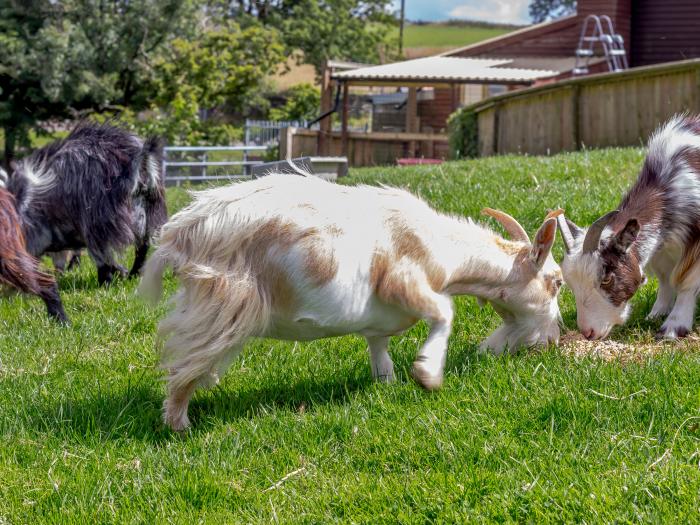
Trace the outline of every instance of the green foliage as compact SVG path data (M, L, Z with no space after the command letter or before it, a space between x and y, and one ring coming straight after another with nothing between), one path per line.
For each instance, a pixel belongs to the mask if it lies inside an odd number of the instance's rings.
M464 108L456 111L448 118L448 124L450 158L454 159L467 158L473 158L479 156L478 141L478 118L476 113L468 108Z
M108 2L93 0L35 0L27 2L0 1L0 126L5 130L7 158L14 156L16 144L28 146L29 131L43 121L80 117L96 112L106 115L118 114L122 120L164 135L172 142L227 142L238 133L233 126L219 118L218 108L239 113L260 100L265 78L284 60L283 49L277 30L248 21L243 29L234 20L209 18L201 0L119 0Z
M180 436L167 431L160 420L165 388L157 362L155 329L166 308L165 301L154 311L135 297L136 281L117 282L108 288L97 287L95 267L85 258L82 267L61 277L58 284L74 325L62 328L50 322L39 298L18 296L0 299L0 444L0 523L604 523L695 523L700 502L700 479L698 475L700 355L697 342L656 344L652 336L660 323L645 321L657 287L652 280L635 299L629 324L611 334L614 341L626 345L625 357L638 356L626 364L593 356L576 358L557 347L496 357L477 354L477 343L500 323L491 307L480 308L472 298L458 298L442 390L426 394L410 380L409 369L428 328L422 323L390 342L398 380L389 386L372 382L365 342L359 337L331 338L312 342L252 341L215 388L198 391L191 405L192 431ZM613 149L539 157L507 156L414 167L353 170L345 183L391 184L409 188L443 211L478 218L481 207L492 206L513 214L532 236L548 208L564 206L571 218L583 225L614 208L643 163L642 149ZM574 297L565 287L560 302L566 330L576 328ZM167 189L171 214L190 201L184 187ZM166 296L174 294L176 279L166 276ZM646 357L642 349L651 345L659 354ZM560 261L563 249L558 235L555 256Z
M241 139L243 135L243 131L241 127L211 119L204 120L199 118L199 113L190 111L189 106L175 103L168 106L167 111L154 106L149 110L137 113L130 108L122 107L115 107L108 111L92 114L90 118L100 122L108 120L113 121L141 136L159 136L164 138L169 145L190 145L194 144L213 145L230 144Z
M244 108L247 101L259 87L266 76L274 72L284 57L283 50L275 30L256 25L249 25L243 29L231 20L204 31L194 39L175 38L168 46L168 52L159 56L153 64L155 103L160 107L171 108L176 112L188 111L193 112L218 107L225 104L236 110Z
M222 25L206 30L190 40L175 38L167 45L167 52L157 57L153 65L153 80L150 87L154 95L151 108L143 127L154 133L167 137L170 143L179 144L211 143L226 144L241 136L239 129L225 122L211 109L223 107L240 113L257 97L267 75L273 72L283 59L283 49L275 30L253 25L242 28L232 21L227 21ZM138 126L138 119L126 117Z
M383 57L388 59L396 54L398 43L396 35L389 30L396 23L391 0L238 0L234 3L227 0L208 0L209 12L214 16L234 18L242 24L248 21L279 29L289 55L301 49L304 62L314 65L319 75L326 60L339 59L374 63Z
M304 55L304 61L314 65L320 74L325 61L331 59L341 59L359 62L377 63L382 52L386 58L396 53L397 42L388 40L390 26L395 23L394 17L388 12L391 2L386 0L298 0L289 11L289 15L279 20L278 24L284 36L285 43L290 50L301 49Z
M531 0L529 7L529 14L534 23L538 23L576 13L576 0Z
M184 20L192 16L192 3L188 0L119 0L111 2L92 0L32 0L21 2L2 0L0 4L0 127L4 128L6 157L13 157L16 145L28 145L29 130L41 121L79 116L94 109L115 104L130 105L143 101L144 94L138 90L150 71L149 61L161 51L170 34L189 34Z
M319 89L309 84L299 84L290 88L286 94L287 98L285 105L279 108L273 108L269 114L270 119L284 121L295 121L310 120L317 116L319 112L320 102L320 96Z

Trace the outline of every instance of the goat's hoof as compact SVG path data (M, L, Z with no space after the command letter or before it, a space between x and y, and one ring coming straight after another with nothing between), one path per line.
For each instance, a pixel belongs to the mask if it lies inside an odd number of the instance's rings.
M188 431L190 427L190 423L188 417L186 416L179 418L175 417L171 418L166 415L164 419L164 423L175 432L180 434L184 433Z
M654 311L652 308L652 311L647 315L645 319L648 321L655 321L660 319L666 316L670 311L671 310L663 311Z
M656 339L663 340L674 340L680 338L685 338L689 333L689 329L684 326L662 326L660 330L655 334Z
M174 409L169 409L167 401L164 403L163 422L175 432L182 433L188 430L190 426L190 422L186 411L184 411L178 408Z
M425 369L421 362L415 362L412 368L411 374L416 383L428 391L433 391L441 388L443 381L443 374L441 373L434 374Z
M381 373L374 376L375 381L381 383L393 383L395 379L393 371L389 372L383 373Z

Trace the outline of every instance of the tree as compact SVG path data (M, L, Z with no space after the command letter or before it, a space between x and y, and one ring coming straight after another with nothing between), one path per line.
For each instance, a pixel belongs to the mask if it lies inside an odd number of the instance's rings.
M193 5L189 0L118 0L107 2L96 0L0 0L0 122L5 134L5 161L9 162L14 157L17 145L28 145L29 132L39 121L80 116L85 110L137 103L140 81L148 75L149 62L173 32L187 29L183 22Z
M538 23L572 14L576 12L576 0L532 0L529 6L529 14L533 21L533 22Z
M302 61L314 65L319 75L325 61L329 59L342 59L363 62L376 62L381 58L380 54L394 54L397 50L399 42L389 40L389 28L397 23L390 0L209 0L208 9L210 16L236 18L244 27L247 21L256 21L265 25L277 28L290 55L299 50L303 52Z
M231 20L204 30L194 39L175 38L167 46L167 50L153 64L153 81L149 91L154 94L152 112L164 111L168 116L152 123L156 127L152 130L167 137L172 143L181 139L188 142L217 141L231 136L233 129L220 124L214 119L199 118L210 109L224 107L240 113L257 96L257 92L267 76L275 72L284 58L283 47L279 42L277 32L258 25L250 25L243 29Z
M18 146L28 145L30 129L40 130L37 124L54 119L76 118L96 112L113 113L137 123L137 112L151 110L154 120L141 128L164 132L169 136L201 136L206 126L201 122L206 111L223 104L239 107L256 97L262 79L284 59L276 30L248 21L244 29L234 22L211 16L202 0L0 0L0 124L5 134L5 163L13 158Z

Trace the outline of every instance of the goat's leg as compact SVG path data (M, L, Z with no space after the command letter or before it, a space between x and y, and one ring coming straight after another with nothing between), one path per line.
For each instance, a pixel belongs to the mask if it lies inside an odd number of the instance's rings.
M650 313L648 314L647 319L658 319L668 314L673 308L676 297L676 291L671 281L671 276L676 262L667 254L663 252L653 257L650 265L653 272L657 277L659 285L655 302Z
M394 381L394 373L393 362L388 352L388 346L390 337L378 336L376 337L366 337L368 344L368 349L370 356L370 360L372 376L376 380L389 383Z
M453 313L453 307L451 298L436 293L431 297L432 305L426 313L430 326L430 332L428 338L418 354L412 370L412 375L419 384L428 390L435 390L442 386L444 366L445 365L448 339L451 332Z
M657 337L668 339L674 339L686 336L692 329L694 319L697 296L700 290L700 242L686 249L683 257L672 274L672 280L676 285L677 295L674 306L658 332Z
M49 316L64 324L69 322L62 305L56 282L52 276L41 271L39 267L39 262L27 253L18 249L14 258L4 261L4 265L0 269L0 282L9 284L23 292L32 294L41 298L46 305Z
M131 269L129 272L128 277L131 278L139 275L142 267L145 262L146 258L150 245L149 239L147 237L136 245L135 250L135 256L133 264Z
M384 279L376 291L381 299L390 304L397 305L412 315L425 319L430 323L430 332L427 340L419 352L413 367L412 374L417 383L429 390L439 389L442 384L444 364L446 359L447 343L451 330L453 314L452 298L438 293L431 288L427 277L421 269L409 263L398 264Z
M189 425L188 408L191 398L198 387L208 388L217 384L234 359L240 352L244 345L240 344L219 352L199 351L187 358L184 362L172 367L168 380L168 394L163 406L163 417L165 424L178 432L185 430Z
M99 250L88 249L90 255L94 261L97 268L98 283L101 285L109 285L114 280L115 274L124 277L127 275L127 270L116 263L112 253Z
M190 423L188 416L188 411L189 403L197 385L197 379L174 386L171 383L168 387L168 395L163 405L163 417L164 423L176 432L181 432L185 430L189 427Z
M684 337L691 331L693 323L698 289L693 289L679 292L672 310L657 333L657 338L674 339Z
M69 324L69 321L63 307L56 283L55 282L50 285L46 285L39 291L38 295L44 302L47 308L48 315L63 324Z
M80 266L81 260L81 250L77 250L72 252L70 258L66 267L66 271L68 271L75 267L76 267Z

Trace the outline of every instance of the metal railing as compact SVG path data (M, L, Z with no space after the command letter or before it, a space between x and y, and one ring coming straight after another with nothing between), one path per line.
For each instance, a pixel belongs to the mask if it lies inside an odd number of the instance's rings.
M244 145L242 146L173 146L165 147L162 168L166 184L170 182L179 185L183 182L204 182L220 180L236 180L250 177L250 167L255 165L262 164L263 160L249 160L249 152L264 152L269 148L261 145ZM209 152L217 152L242 153L242 160L209 161ZM235 173L221 174L212 174L208 172L208 168L223 168L225 167L237 167ZM182 158L173 161L171 155L178 152ZM181 175L182 168L189 168L189 173ZM190 158L195 154L199 157L196 161ZM176 174L171 173L176 167Z
M279 134L281 130L290 127L295 127L306 128L308 124L307 120L293 121L279 121L257 120L247 119L245 123L245 144L266 145L273 145L279 143ZM311 129L318 129L319 125L315 124Z

